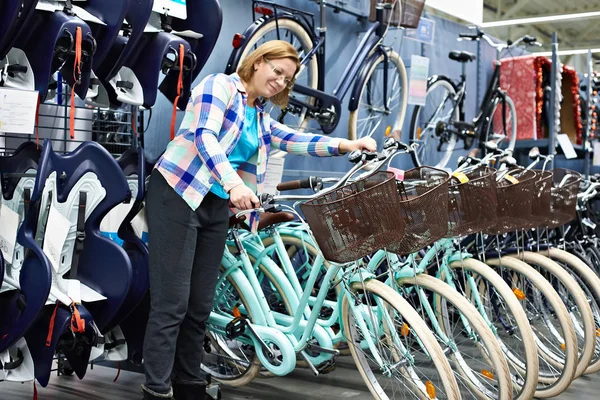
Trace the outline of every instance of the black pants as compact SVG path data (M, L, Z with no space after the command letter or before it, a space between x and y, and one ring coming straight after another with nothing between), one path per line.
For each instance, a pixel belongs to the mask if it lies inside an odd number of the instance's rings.
M211 310L218 272L225 244L228 227L228 201L209 192L197 210L193 211L166 181L156 169L151 176L147 191L146 207L148 226L151 309L144 342L145 388L160 394L170 393L172 381L185 384L201 384L205 382L201 367L206 322Z

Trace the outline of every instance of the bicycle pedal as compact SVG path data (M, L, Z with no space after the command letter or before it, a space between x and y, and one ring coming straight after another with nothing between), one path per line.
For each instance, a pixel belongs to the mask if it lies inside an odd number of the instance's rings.
M247 326L246 316L240 316L235 318L226 325L225 329L227 337L231 339L234 339L244 334Z
M331 359L318 366L317 369L320 375L331 373L332 371L336 369L336 364L335 359Z

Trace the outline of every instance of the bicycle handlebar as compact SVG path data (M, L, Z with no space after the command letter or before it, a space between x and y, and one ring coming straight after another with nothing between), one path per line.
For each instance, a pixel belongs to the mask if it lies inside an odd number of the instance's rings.
M511 48L516 46L522 42L530 46L543 46L535 37L529 35L525 35L513 42L514 41L509 40L505 42L499 43L494 42L486 33L477 27L473 27L471 29L476 29L476 33L460 33L458 40L466 39L476 41L483 39L491 46L495 48L496 50L501 51L505 49Z

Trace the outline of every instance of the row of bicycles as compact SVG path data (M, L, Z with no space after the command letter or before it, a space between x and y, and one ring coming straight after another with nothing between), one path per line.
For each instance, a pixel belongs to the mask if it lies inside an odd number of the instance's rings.
M551 156L542 156L536 148L530 153L531 165L519 167L509 153L488 142L486 155L481 159L472 154L461 159L453 173L428 166L403 171L388 167L395 157L409 156L416 148L388 139L381 154L351 154L354 165L342 179L315 177L280 184L279 190L312 189L314 194L263 196L260 233L252 235L243 222L245 211L231 218L230 237L223 260L205 347L204 370L226 385L242 386L257 378L286 375L298 367L308 368L316 375L330 373L339 357L351 355L374 399L433 398L523 399L555 397L567 389L574 379L600 370L599 325L600 258L596 247L596 197L599 184L595 178L585 180L575 171L561 169L545 170Z
M262 195L260 232L251 234L244 222L245 211L233 217L208 326L203 369L222 384L242 387L256 378L284 376L298 367L309 368L316 376L332 371L340 357L351 356L374 398L541 398L558 396L579 376L600 370L598 334L600 254L597 249L598 179L583 180L578 172L563 169L545 170L549 157L532 150L530 166L518 167L509 152L490 143L485 157L465 156L453 173L427 166L404 171L391 168L396 157L409 157L416 147L388 139L381 153L354 153L349 156L354 165L343 178L314 177L280 184L280 190L305 188L317 193L270 196ZM97 143L87 142L68 155L56 154L48 140L40 150L33 142L25 144L9 157L0 157L2 176L1 237L11 225L16 239L2 242L0 264L0 369L2 380L23 382L35 380L46 387L57 356L60 372L84 378L91 362L122 361L140 362L148 304L147 248L142 231L133 228L143 206L145 171L143 152L129 152L116 160ZM100 231L103 220L118 207L124 207L115 237ZM67 225L64 241L56 226Z

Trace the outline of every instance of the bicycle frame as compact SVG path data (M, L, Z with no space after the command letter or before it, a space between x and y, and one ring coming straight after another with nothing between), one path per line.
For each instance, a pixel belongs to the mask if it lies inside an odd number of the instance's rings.
M263 332L268 336L274 330L284 335L296 353L300 352L305 359L316 365L330 360L337 351L333 350L331 338L324 332L324 328L317 323L321 308L325 305L327 293L333 281L354 282L372 278L372 274L363 269L356 270L349 276L343 273L341 264L333 264L327 271L312 310L307 319L304 312L297 312L293 317L276 312L270 309L258 280L255 269L261 259L253 266L246 251L253 246L249 240L242 242L234 228L233 233L236 246L240 251L239 260L233 261L234 257L226 248L224 256L224 264L229 265L221 276L217 286L219 288L229 275L235 276L236 285L245 294L246 301L251 299L252 316L259 322L252 325L252 332L258 332L258 338L251 338L254 346L260 346ZM296 291L291 284L284 288L289 300L293 301L293 309L309 311L310 296L320 272L320 268L313 268L309 277L306 290L302 292L301 298L296 297ZM359 327L364 331L365 343L380 364L385 363L378 355L377 346L369 333L369 327L379 326L378 321L367 321L359 306L350 300L350 307ZM289 350L284 358L284 363L276 368L270 362L264 363L261 350L257 354L265 366L276 375L285 375L295 367L295 357L289 359ZM221 335L225 332L224 328L232 319L212 312L208 322L219 327ZM303 350L312 348L308 341L311 337L315 337L319 343L320 354L314 358L310 356ZM342 294L338 300L340 307L345 296L352 296L351 292L343 285ZM217 293L214 304L217 304L223 293ZM287 277L279 276L278 282L285 282ZM411 359L403 347L401 352ZM327 321L333 325L333 317ZM239 311L250 312L241 307ZM320 266L324 261L320 255ZM339 337L340 341L342 335L340 330ZM262 324L261 330L256 328ZM269 272L277 273L275 269Z

